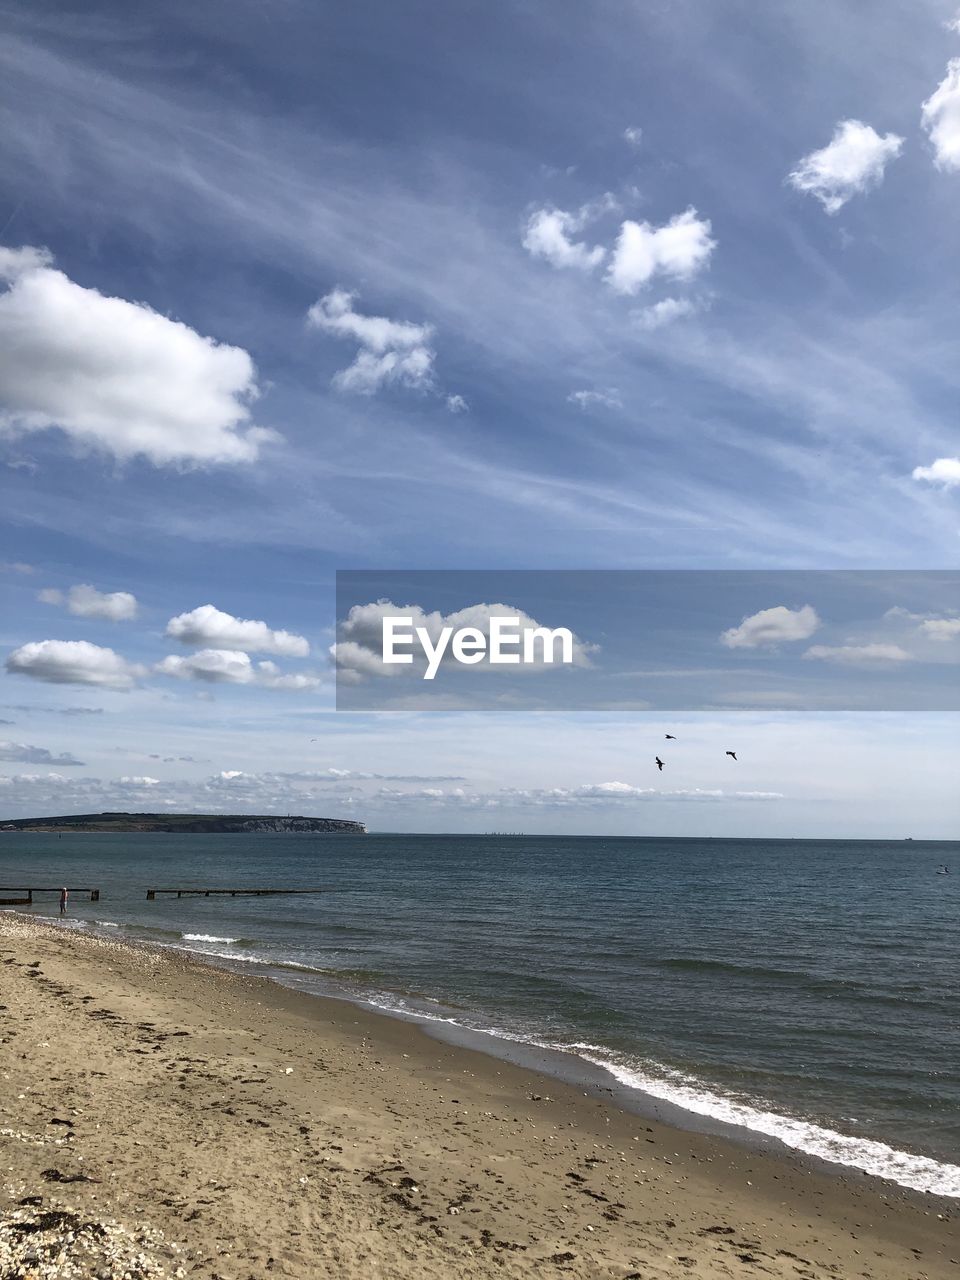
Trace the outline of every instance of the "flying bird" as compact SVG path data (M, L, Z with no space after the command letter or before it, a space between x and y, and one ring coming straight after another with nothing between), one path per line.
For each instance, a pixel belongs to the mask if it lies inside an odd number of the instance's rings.
M659 771L662 771L664 767L664 763L658 756L654 758Z
M676 736L668 733L666 734L665 735L665 739L670 740L676 740Z
M737 756L735 752L729 750L724 753L728 756L732 757L736 762Z

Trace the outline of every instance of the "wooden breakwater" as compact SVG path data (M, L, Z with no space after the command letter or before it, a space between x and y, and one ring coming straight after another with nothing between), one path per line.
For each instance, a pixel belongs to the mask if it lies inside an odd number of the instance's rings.
M147 900L155 900L157 895L174 895L178 898L190 896L229 896L233 897L240 896L308 895L329 892L330 886L317 888L303 889L269 888L162 888L148 889L146 893Z
M0 895L13 894L21 895L16 897L10 897L0 896L0 906L32 905L34 901L34 894L54 894L59 897L63 887L50 888L46 887L0 886ZM98 902L100 898L100 888L72 888L67 885L67 893L75 895L89 895L89 901Z

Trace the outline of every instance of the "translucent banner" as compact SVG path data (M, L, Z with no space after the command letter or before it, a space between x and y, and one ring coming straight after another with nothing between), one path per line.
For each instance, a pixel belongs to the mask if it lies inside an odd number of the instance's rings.
M430 570L390 571L350 570L337 573L337 707L343 710L608 710L617 709L960 710L960 571L900 571Z

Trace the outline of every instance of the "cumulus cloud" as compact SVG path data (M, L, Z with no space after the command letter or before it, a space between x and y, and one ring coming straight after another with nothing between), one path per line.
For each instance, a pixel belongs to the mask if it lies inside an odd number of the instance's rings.
M465 398L459 394L453 394L447 396L445 401L447 409L452 413L458 414L469 411L469 405Z
M288 631L271 629L264 621L241 619L220 610L211 604L206 604L168 620L165 634L187 646L203 647L217 650L240 649L250 652L264 652L282 656L301 657L309 655L309 644L305 637Z
M86 641L66 641L49 639L26 644L14 650L5 661L6 670L12 674L21 674L47 683L64 684L78 684L123 690L131 688L144 671L143 667L129 662L111 649L95 645Z
M357 342L360 348L352 364L334 376L333 385L340 391L372 396L384 386L393 384L421 390L432 388L435 353L429 345L433 332L433 326L362 314L355 309L356 294L338 287L317 301L307 312L307 325L328 334Z
M271 689L301 691L316 689L321 683L318 677L298 673L282 674L273 662L267 661L254 663L245 651L208 648L186 657L170 654L154 667L158 674L185 680L192 680L212 684L256 685Z
M522 242L525 249L534 257L542 258L558 269L592 270L605 258L606 250L601 246L590 246L573 238L581 232L596 212L595 206L584 206L579 212L573 213L553 208L543 208L533 212L527 222Z
M912 473L912 479L943 485L946 489L960 484L960 458L943 457L935 460L930 466L917 466Z
M138 787L153 787L160 785L160 780L149 776L141 775L130 776L124 775L119 778L119 785Z
M11 762L21 762L62 767L73 766L82 766L84 762L79 760L69 753L53 754L47 749L10 741L0 741L0 761Z
M672 323L679 319L695 314L700 309L697 303L690 299L667 297L634 313L632 317L636 324L645 331L654 331Z
M623 222L605 279L613 290L624 295L634 295L658 275L683 281L691 279L707 265L716 243L711 237L711 222L700 218L694 208L690 207L660 227L628 220Z
M642 145L643 132L642 128L638 126L632 126L624 129L623 134L623 139L630 145L638 148Z
M872 127L854 119L838 122L830 144L805 156L788 176L788 181L798 191L810 194L819 200L828 214L837 213L849 199L874 187L882 181L886 165L901 154L904 139L892 133L881 136Z
M126 592L103 593L87 583L71 587L66 594L56 589L44 589L37 594L41 602L54 605L65 605L70 613L75 616L120 621L132 620L137 616L138 602L133 594Z
M619 393L612 389L604 390L606 391L585 389L572 391L567 397L568 402L574 403L584 410L596 406L614 409L623 407Z
M274 663L267 661L257 663L257 683L271 689L293 691L310 691L319 688L322 682L319 677L303 673L281 673Z
M185 324L168 318L145 306L80 286L54 267L48 251L29 247L13 250L0 247L0 278L8 286L0 295L0 432L10 434L59 428L76 443L104 451L122 460L140 456L158 466L174 464L194 465L254 462L263 443L275 434L251 425L250 405L257 395L256 369L247 351L204 337Z
M813 606L806 605L794 611L784 605L765 609L744 618L740 624L723 632L720 637L721 643L730 648L756 648L777 645L781 643L807 639L820 627L820 620Z
M924 620L920 626L921 633L928 638L941 642L945 642L960 638L960 616L951 618L929 618Z
M886 643L870 643L861 645L828 646L822 645L813 646L802 655L804 659L820 660L841 665L862 666L891 666L910 660L911 655L899 645Z
M382 788L370 799L374 805L389 807L406 807L426 801L434 808L454 808L460 810L573 809L579 808L592 810L651 802L691 802L698 803L776 801L784 798L782 793L769 791L736 791L696 788L673 790L639 787L619 781L542 788L505 788L495 792L468 792L461 788L423 788L416 790Z
M336 642L331 648L331 655L338 672L338 680L359 680L369 676L422 675L423 668L414 649L414 663L402 665L384 664L382 660L383 640L383 617L400 616L412 619L412 628L425 628L434 645L444 628L476 628L484 637L489 637L491 616L519 618L519 629L537 628L542 625L518 608L501 604L479 603L446 615L438 611L426 612L418 605L397 605L381 598L378 602L352 606L344 622L339 623ZM590 656L597 647L573 635L573 666L590 666ZM535 651L537 661L510 670L529 670L551 666L543 661L543 648L538 645ZM448 645L441 665L447 665L453 661ZM486 659L470 670L492 669Z
M935 162L938 168L945 170L960 170L960 57L949 60L946 75L930 98L922 104L922 123L933 145Z

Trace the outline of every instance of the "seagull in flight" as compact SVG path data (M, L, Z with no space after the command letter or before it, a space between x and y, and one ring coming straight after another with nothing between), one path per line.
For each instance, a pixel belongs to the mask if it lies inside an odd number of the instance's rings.
M664 763L659 756L655 756L655 761L659 771L662 771L664 767Z
M724 753L728 756L732 757L734 761L738 760L735 752L729 750Z
M668 740L676 740L676 736L668 733L666 734L665 735L665 739Z

